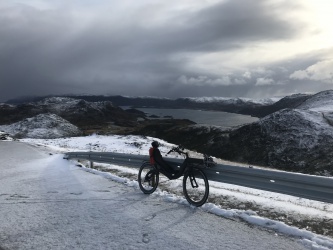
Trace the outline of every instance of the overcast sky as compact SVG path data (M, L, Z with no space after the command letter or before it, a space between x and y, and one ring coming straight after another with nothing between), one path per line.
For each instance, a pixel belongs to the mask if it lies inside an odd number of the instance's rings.
M98 94L109 95L178 97L193 96L214 96L259 98L288 95L294 93L313 93L333 88L333 0L174 0L58 0L0 0L0 102L20 96L63 94Z

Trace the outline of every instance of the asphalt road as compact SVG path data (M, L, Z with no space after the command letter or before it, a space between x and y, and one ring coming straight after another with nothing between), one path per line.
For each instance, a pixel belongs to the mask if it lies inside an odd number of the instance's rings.
M0 250L15 249L166 249L265 249L305 249L297 240L238 221L222 218L185 205L160 200L158 196L146 196L139 190L84 171L80 168L69 164L66 160L26 144L15 142L0 142Z

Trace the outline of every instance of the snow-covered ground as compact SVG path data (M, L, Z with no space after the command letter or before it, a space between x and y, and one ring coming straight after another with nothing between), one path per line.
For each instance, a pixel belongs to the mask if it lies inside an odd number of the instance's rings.
M292 236L299 237L304 245L310 249L333 249L332 229L333 227L333 204L314 201L306 199L227 184L210 181L210 197L207 203L200 208L192 208L198 209L224 217L237 220L243 220L251 224L257 225L274 231ZM21 141L38 146L40 148L55 153L63 153L71 151L89 151L112 152L148 155L148 151L150 144L153 140L158 140L161 145L160 149L162 153L166 153L173 145L164 141L150 137L136 136L122 136L118 135L106 136L93 135L85 137L78 137L54 139L21 139ZM117 166L109 164L96 164L94 169L84 167L83 169L135 188L138 188L136 177L138 169L128 168L124 166ZM158 189L152 196L159 196L169 201L189 205L182 194L181 180L166 181L166 179L162 179ZM191 153L199 157L201 155L191 151Z

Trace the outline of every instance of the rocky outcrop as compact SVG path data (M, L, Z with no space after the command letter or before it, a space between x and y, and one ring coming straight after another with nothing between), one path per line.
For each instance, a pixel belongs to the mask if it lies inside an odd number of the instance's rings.
M3 131L0 131L0 140L5 141L10 141L14 139L7 133Z

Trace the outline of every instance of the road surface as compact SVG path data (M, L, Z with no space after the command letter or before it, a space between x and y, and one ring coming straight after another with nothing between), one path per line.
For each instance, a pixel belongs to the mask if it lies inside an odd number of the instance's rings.
M139 190L84 171L79 167L74 166L60 156L50 155L46 152L27 144L16 142L0 142L0 249L119 249L251 249L262 250L271 249L306 249L296 239L277 234L242 222L223 218L188 206L161 200L156 196L143 195Z

